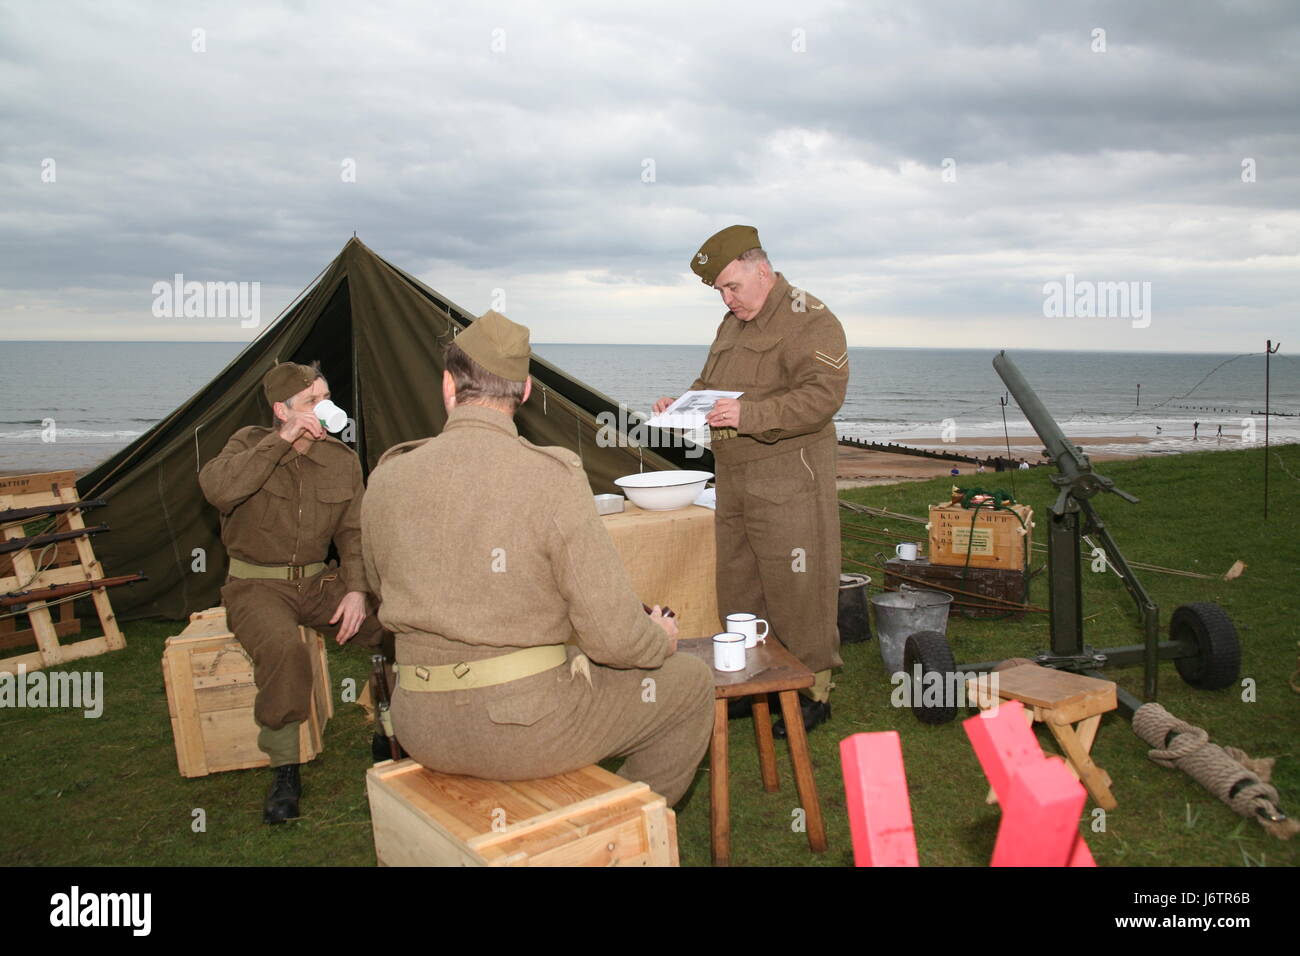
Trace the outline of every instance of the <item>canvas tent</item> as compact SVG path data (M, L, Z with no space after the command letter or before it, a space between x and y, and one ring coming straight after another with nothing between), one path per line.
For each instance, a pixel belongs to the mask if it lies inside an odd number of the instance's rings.
M142 571L150 580L113 591L113 604L120 619L160 616L176 619L218 603L226 566L216 510L205 501L197 482L198 469L221 450L229 436L245 425L271 423L260 385L261 377L278 361L308 362L319 359L335 400L354 417L353 442L367 475L386 449L399 442L438 434L445 421L440 389L444 346L473 321L473 314L386 261L354 237L291 307L225 369L164 420L77 482L81 498L107 498L108 504L95 515L113 529L96 540L95 549L109 575ZM691 458L658 435L650 441L658 451L623 443L597 442L601 412L619 413L617 403L533 355L534 395L515 418L521 435L539 445L562 445L580 454L594 493L616 491L613 478L638 471L683 467L712 470L711 455Z

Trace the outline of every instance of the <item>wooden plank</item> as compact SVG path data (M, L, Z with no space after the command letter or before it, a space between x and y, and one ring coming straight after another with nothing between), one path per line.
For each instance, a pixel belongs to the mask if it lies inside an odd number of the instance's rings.
M854 734L840 742L841 763L856 866L919 866L900 738L896 731Z
M1114 693L1115 686L1113 682L1043 667L1031 663L1019 665L999 672L998 694L1005 699L1015 699L1037 707L1058 708L1077 700Z
M710 792L711 796L710 813L712 859L714 866L730 866L730 808L727 704L725 698L717 697L714 703L714 722L710 750Z
M824 825L807 743L801 708L796 690L789 690L780 692L780 697L797 789L805 817L806 830L810 848L814 852L823 852L827 846Z
M66 470L46 473L38 473L0 477L0 496L7 497L22 498L22 503L16 502L9 504L0 503L0 507L10 508L27 507L59 503L58 492L63 487L75 487L76 476L74 471Z
M168 691L169 704L173 706L176 718L173 728L179 771L184 777L201 776L208 774L200 723L200 715L194 695L193 683L194 679L189 652L183 647L165 647L163 659L165 682Z
M396 773L386 781L394 792L405 801L434 813L449 833L466 843L478 836L491 832L493 824L507 825L512 821L526 820L549 809L510 788L501 786L501 782L427 771L412 762L417 771L409 768L404 772Z
M746 669L735 672L721 672L713 669L712 638L694 638L678 640L677 651L699 658L708 665L713 675L716 696L729 698L811 687L814 682L814 674L775 640L766 641L746 651Z
M28 591L41 587L85 581L90 579L79 565L51 568L44 571L33 581L31 577L35 572L35 566L30 551L19 551L10 556L16 558L21 555L26 557L26 563L19 562L19 566L29 568L11 577L0 579L0 594L6 594L21 590Z
M630 783L595 766L550 778L527 781L487 781L430 771L409 760L377 764L366 775L374 825L377 859L383 865L667 865L676 862L675 819L670 820L664 800L642 783ZM576 792L589 793L585 799L550 809L495 831L487 818L470 827L462 820L467 791L474 791L468 801L480 804L485 787L497 791L488 801L497 804L519 803L519 788L548 803Z
M1110 781L1108 776L1095 765L1087 751L1083 748L1070 725L1061 725L1049 720L1047 724L1079 778L1096 803L1105 810L1114 810L1117 806L1117 802L1109 788Z
M37 667L27 666L28 671L58 664L67 659L60 646L57 633L46 602L37 601L27 606L25 610L38 648L40 663ZM20 582L26 582L24 590L44 585L29 551L20 551L11 556ZM14 529L5 530L8 537Z
M367 793L370 806L377 862L383 866L485 866L487 861L466 848L462 842L442 829L435 820L406 800L391 787L393 766L386 761L367 770Z
M4 650L29 646L35 644L35 631L30 627L19 630L6 630L0 626L0 650ZM57 636L61 637L81 633L81 621L76 618L62 618L54 623L54 628ZM64 610L71 609L71 603L60 605ZM12 617L0 620L13 621Z
M564 822L570 825L586 828L582 823L575 822L575 818L589 810L613 811L621 814L627 812L626 801L637 796L652 793L645 783L626 783L618 789L592 796L568 806L562 806L506 826L503 830L484 833L467 841L470 847L479 851L496 843L502 843L520 836L533 833L556 822Z
M108 648L112 650L125 649L126 643L118 625L106 588L97 588L91 592L90 597L96 609ZM87 573L88 581L105 577L102 565L96 557L88 536L76 538L75 543L82 567ZM79 510L66 513L69 529L82 530L86 525ZM79 500L75 486L60 489L60 500L66 504Z
M752 699L752 712L759 755L760 771L765 791L776 793L779 789L779 778L776 763L769 704L766 694L757 694Z

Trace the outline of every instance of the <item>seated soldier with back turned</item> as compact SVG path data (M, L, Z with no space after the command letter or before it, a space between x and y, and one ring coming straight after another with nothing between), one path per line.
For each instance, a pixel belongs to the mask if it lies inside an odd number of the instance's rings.
M370 588L381 597L381 621L396 634L398 684L391 707L395 732L410 755L431 769L492 779L526 779L563 773L611 757L627 757L619 773L627 779L643 781L674 805L684 796L710 740L714 680L706 663L676 653L676 624L658 609L646 616L609 535L596 514L591 491L578 455L561 448L535 446L519 436L512 416L530 394L528 329L490 311L460 334L449 349L441 388L448 419L440 436L394 446L374 470L362 509L363 552Z

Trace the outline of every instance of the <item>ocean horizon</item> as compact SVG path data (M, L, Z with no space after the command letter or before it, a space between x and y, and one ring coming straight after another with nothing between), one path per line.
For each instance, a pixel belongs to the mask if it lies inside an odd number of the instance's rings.
M248 342L30 341L0 342L0 471L87 470L120 450L202 389L247 346ZM1258 353L1101 351L1006 349L1065 433L1078 439L1114 437L1123 443L1089 443L1092 453L1162 454L1264 441L1264 362L1262 344ZM1006 389L990 363L1000 349L892 347L851 347L849 391L835 423L842 438L916 445L945 435L956 447L1002 437ZM533 345L536 355L636 413L647 414L656 397L685 391L702 368L709 346L539 342ZM1300 358L1272 355L1270 440L1277 444L1300 441ZM1033 433L1012 397L1006 407L1006 431L1013 436Z

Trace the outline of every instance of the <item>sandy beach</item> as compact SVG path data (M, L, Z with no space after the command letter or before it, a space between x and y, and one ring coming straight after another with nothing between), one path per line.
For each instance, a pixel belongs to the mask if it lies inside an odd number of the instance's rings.
M950 474L953 467L957 467L963 476L975 473L975 465L841 445L839 449L837 486L841 489L924 480ZM956 443L943 443L939 438L923 439L909 440L908 445L984 458L996 457L1000 450L1005 458L1006 439L971 439ZM1082 447L1093 461L1126 460L1140 455L1088 452L1090 446L1125 444L1143 445L1150 440L1140 436L1091 436L1070 439ZM1036 436L1010 436L1010 444L1014 458L1023 458L1031 463L1041 462L1042 441ZM986 473L995 473L993 467L986 467Z

